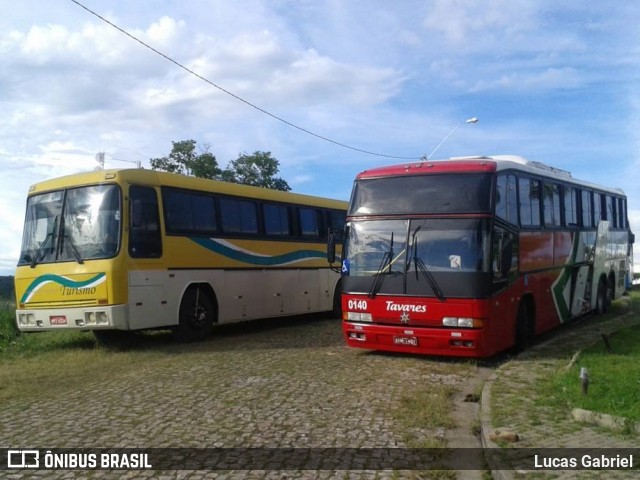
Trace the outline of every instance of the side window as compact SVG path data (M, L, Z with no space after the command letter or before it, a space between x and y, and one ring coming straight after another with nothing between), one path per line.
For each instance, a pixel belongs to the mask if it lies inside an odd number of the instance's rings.
M496 215L501 218L515 225L518 225L517 214L517 205L518 203L516 185L516 179L515 175L500 175L497 179L496 206Z
M316 209L300 208L299 211L299 217L301 233L304 236L319 236L319 228L318 215Z
M561 225L560 210L560 185L553 183L545 182L544 187L544 222L545 226L555 227Z
M598 227L597 226L600 220L605 220L604 213L602 206L602 194L594 192L593 197L593 202L594 226Z
M541 190L540 180L525 178L519 178L519 197L520 217L522 226L540 226L540 212Z
M329 213L329 226L335 233L336 231L343 232L346 222L346 211L331 210Z
M623 229L627 228L626 221L626 211L625 200L621 198L618 198L618 226Z
M290 235L290 224L289 220L288 207L281 205L263 204L263 211L265 227L265 233L269 235L278 235L285 236Z
M516 274L518 269L518 260L519 256L517 236L497 226L494 227L492 249L492 269L494 281L504 281Z
M577 189L567 186L563 188L564 205L565 221L565 225L569 227L574 227L578 225Z
M213 197L209 195L167 189L163 191L163 198L165 214L165 220L166 228L168 233L188 233L203 234L212 233L216 232L217 224L215 210L215 201Z
M607 195L605 200L607 213L607 218L609 221L609 228L617 228L617 216L615 198L609 195Z
M225 198L221 198L220 201L222 228L225 233L258 234L257 214L255 202L249 201Z
M162 256L162 244L159 220L157 195L154 189L150 187L136 186L131 186L129 190L130 204L129 241L129 255L134 258L158 258Z
M615 213L613 209L613 198L611 198L611 195L603 195L602 197L604 200L604 211L603 215L609 222L609 228L616 228L616 217Z
M591 192L586 190L582 190L581 195L582 222L582 226L588 228L594 226L593 220L592 197Z

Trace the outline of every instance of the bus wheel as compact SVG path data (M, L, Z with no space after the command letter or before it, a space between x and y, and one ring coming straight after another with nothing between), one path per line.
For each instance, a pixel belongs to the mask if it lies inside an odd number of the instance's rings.
M339 280L337 284L334 292L333 301L333 307L332 312L334 318L341 319L342 317L342 305L341 280Z
M179 315L179 323L174 332L175 337L178 341L189 342L203 339L211 334L216 313L214 303L206 289L199 286L189 288L185 293L180 306Z
M121 345L126 342L129 338L130 340L131 332L118 330L93 330L93 334L96 340L97 345L102 346L109 347Z
M533 323L534 320L531 308L526 301L522 301L519 306L516 321L514 345L513 349L514 353L519 353L526 349L530 342L533 336L533 332L534 328Z
M608 282L602 276L599 281L596 300L596 313L599 315L605 314L607 311L609 303L610 292L610 288L607 286Z

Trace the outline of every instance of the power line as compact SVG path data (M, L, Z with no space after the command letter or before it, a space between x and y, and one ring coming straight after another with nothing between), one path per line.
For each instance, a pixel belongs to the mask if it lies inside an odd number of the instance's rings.
M260 107L229 91L206 78L179 62L146 43L138 38L76 0L69 0L96 17L119 31L128 37L192 75L230 96L256 110L270 117L302 132L338 146L362 153L386 158L412 160L417 160L421 157L413 157L397 156L378 153L362 149L345 144L313 132L307 129L295 124Z

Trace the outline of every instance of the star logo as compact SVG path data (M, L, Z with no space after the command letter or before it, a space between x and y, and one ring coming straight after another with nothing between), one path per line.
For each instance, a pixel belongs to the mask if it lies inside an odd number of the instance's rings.
M407 312L403 312L400 317L400 319L401 323L406 324L408 324L410 320L409 314Z

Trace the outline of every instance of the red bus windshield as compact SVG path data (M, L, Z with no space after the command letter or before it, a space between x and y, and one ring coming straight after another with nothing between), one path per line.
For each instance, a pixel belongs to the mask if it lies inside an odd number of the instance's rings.
M355 183L348 216L360 215L425 214L489 213L491 209L491 190L493 173L475 173L463 174L450 174L423 175L377 178L357 180Z

